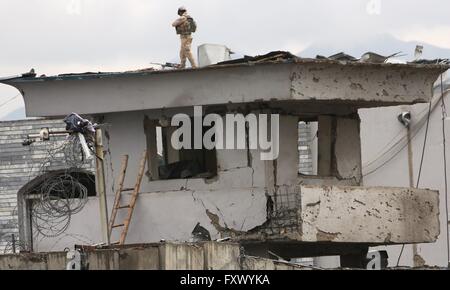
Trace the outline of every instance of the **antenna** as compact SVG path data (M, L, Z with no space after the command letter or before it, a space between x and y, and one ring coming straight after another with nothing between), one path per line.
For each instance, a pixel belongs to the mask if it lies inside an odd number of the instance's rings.
M416 61L420 59L421 59L423 52L423 48L425 48L421 45L416 45L414 57L415 58L414 61Z

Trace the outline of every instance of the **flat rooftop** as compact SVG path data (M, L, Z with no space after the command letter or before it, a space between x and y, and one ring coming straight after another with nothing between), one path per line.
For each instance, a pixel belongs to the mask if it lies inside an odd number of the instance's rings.
M152 68L121 72L95 72L64 74L53 76L40 76L30 73L15 77L0 79L0 83L17 87L24 97L27 117L47 117L62 116L72 112L83 114L97 114L154 109L191 107L195 105L207 106L264 102L292 102L300 104L336 103L350 105L355 109L362 108L429 102L433 94L433 86L439 75L450 67L446 62L423 61L419 63L390 63L380 62L380 57L356 60L343 55L327 58L300 58L287 52L277 51L265 55L228 61L197 69L167 69L157 70Z

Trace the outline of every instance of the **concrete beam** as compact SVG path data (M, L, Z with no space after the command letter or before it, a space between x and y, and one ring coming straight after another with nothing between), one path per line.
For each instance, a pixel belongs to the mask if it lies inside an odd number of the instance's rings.
M448 68L443 66L372 64L344 64L336 62L320 62L312 60L305 60L297 63L283 63L249 66L245 65L221 67L188 71L155 72L151 73L131 74L122 73L85 76L72 76L49 78L21 79L2 82L20 89L25 101L27 116L63 116L74 111L83 114L90 114L165 108L178 108L196 105L214 105L230 103L237 103L281 101L325 102L348 102L360 107L372 107L385 105L406 104L430 101L432 87L439 74Z
M233 236L235 240L249 244L265 242L290 244L295 243L301 245L308 243L339 245L351 244L372 245L406 244L417 243L431 243L436 241L440 233L439 220L439 197L437 191L422 189L380 187L318 186L305 185L300 187L300 204L298 210L297 223L294 218L287 220L281 211L265 223L247 232L240 232ZM291 227L280 230L280 225L287 224Z
M415 189L380 187L365 188L361 187L322 187L306 186L301 188L301 210L302 232L301 241L306 242L330 242L386 244L431 243L436 241L440 233L439 220L439 195L437 191L422 189Z
M404 103L429 102L432 96L432 88L439 74L445 71L448 67L430 66L379 64L364 64L356 63L344 65L315 62L311 62L293 67L292 76L292 86L291 90L293 99L301 100L305 99L326 101L331 99L343 101L369 102L380 103Z

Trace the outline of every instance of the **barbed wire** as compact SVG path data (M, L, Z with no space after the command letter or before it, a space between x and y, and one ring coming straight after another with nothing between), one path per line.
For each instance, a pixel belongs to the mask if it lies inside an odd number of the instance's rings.
M15 233L0 233L0 243L2 246L1 250L0 248L0 253L7 254L16 253L22 251L28 251L28 247L26 243L24 242L19 241L19 236ZM9 228L18 229L19 227L18 219L13 219L9 221L8 226ZM13 210L12 213L13 218L18 216L18 205L16 205Z
M69 135L61 144L57 144L47 150L47 158L41 164L38 176L46 176L55 167L61 164L64 168L56 174L49 174L40 184L36 191L41 198L33 202L31 213L33 224L33 229L43 236L49 238L58 236L65 232L69 227L72 215L80 212L84 207L87 202L88 192L87 188L77 179L75 174L81 170L87 164L77 135ZM63 164L60 163L63 159Z
M58 244L65 238L71 238L83 244L89 244L91 245L97 243L94 241L86 236L81 234L63 233L48 250L53 251Z
M62 235L69 227L73 215L79 213L84 207L88 200L88 188L79 180L77 175L90 167L90 160L86 160L77 134L72 134L61 140L56 140L52 142L39 143L38 145L45 145L45 158L40 164L38 170L30 173L30 179L38 177L42 178L37 186L31 188L25 195L36 195L37 197L32 200L30 208L34 241L39 241L38 237L49 238L54 238ZM87 175L90 179L95 184L94 178Z
M95 177L90 171L92 167L92 159L86 159L78 134L71 134L66 136L54 136L51 141L37 141L29 145L37 158L42 161L37 164L33 163L29 170L27 185L30 185L23 194L23 198L27 199L31 221L33 247L38 247L38 243L44 239L60 237L57 243L69 235L64 233L68 230L73 215L79 213L87 203L89 191L86 184L95 184ZM21 241L18 234L10 234L0 234L0 243L4 254L12 253L14 248L18 251L27 251L31 249L30 241ZM93 140L92 136L85 135L91 151L93 150ZM80 239L81 235L69 234L73 237L78 236L77 240L86 242L88 238ZM14 213L17 217L17 205Z
M20 241L17 236L10 235L8 239L4 239L6 240L6 244L4 247L4 251L3 249L4 254L21 253L19 252L29 251L29 248L26 242L24 241Z

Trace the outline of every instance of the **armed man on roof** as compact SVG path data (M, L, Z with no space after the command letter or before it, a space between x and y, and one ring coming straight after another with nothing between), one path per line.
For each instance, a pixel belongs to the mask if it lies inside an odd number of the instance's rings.
M196 31L196 24L192 17L188 15L185 7L180 7L178 10L178 14L180 17L171 25L176 28L176 32L180 35L181 42L181 46L180 55L181 63L179 68L181 69L185 68L186 64L186 57L191 64L192 68L196 68L197 66L191 51L192 38L191 34Z

